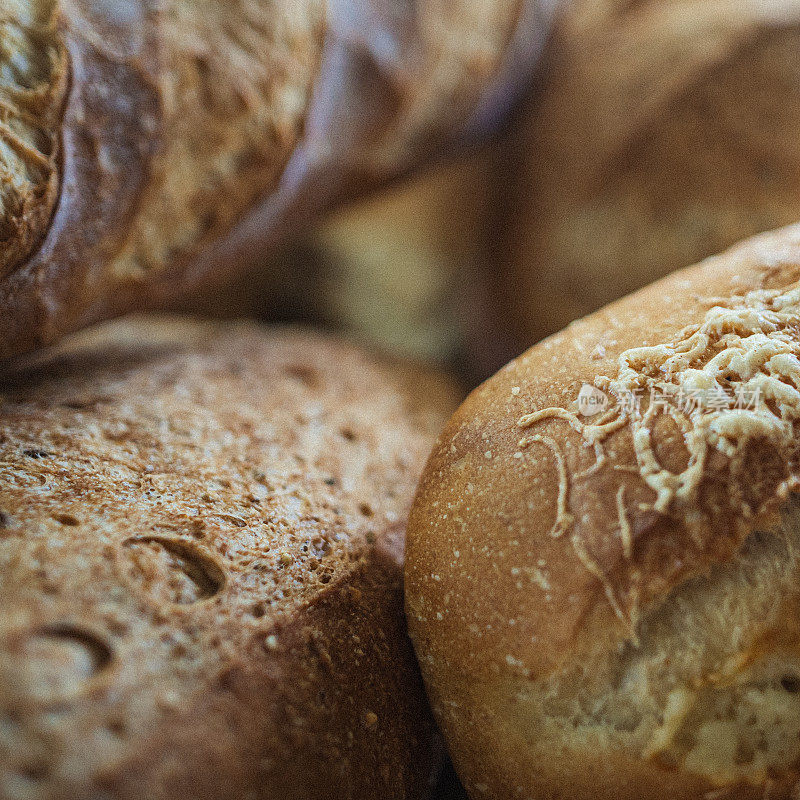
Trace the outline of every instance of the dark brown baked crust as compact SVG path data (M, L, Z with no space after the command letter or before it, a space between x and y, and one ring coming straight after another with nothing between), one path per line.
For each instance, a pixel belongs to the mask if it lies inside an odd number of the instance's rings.
M471 395L443 432L423 475L409 523L406 575L408 621L438 718L448 736L453 758L473 797L673 798L791 796L800 774L795 766L744 781L713 777L606 744L581 754L537 738L523 698L551 680L554 703L562 671L573 665L572 688L590 685L597 652L636 651L641 625L673 592L726 566L744 563L743 546L753 532L777 530L779 513L800 478L797 377L792 371L800 350L800 229L796 226L754 239L722 255L677 273L573 325L521 355ZM610 403L601 415L583 416L577 401L584 385L603 391ZM727 389L728 405L714 406L714 395L691 408L689 390L706 390L716 382ZM796 586L774 603L787 602L782 627L794 627ZM735 640L734 612L718 611ZM770 631L764 641L747 645L771 653ZM631 396L639 398L641 413L625 411ZM698 653L707 632L694 628ZM783 630L793 654L797 642ZM736 392L760 390L759 399ZM687 625L692 607L685 605L683 621Z
M449 383L437 375L377 361L348 345L307 333L152 320L102 329L2 378L0 425L0 793L4 800L88 798L420 798L426 796L440 753L403 620L401 571L406 514L424 458L455 397Z
M530 0L536 14L519 25L524 0L399 3L327 3L322 0L167 0L129 0L100 4L76 0L26 0L18 9L40 8L44 21L25 39L36 55L47 54L41 114L30 123L42 129L41 171L9 196L24 200L18 213L7 203L6 216L13 233L0 266L0 358L33 349L87 324L134 309L182 305L211 275L218 282L258 257L289 229L297 228L333 204L399 174L475 118L477 127L496 124L509 100L509 87L524 84L549 14L549 2ZM0 31L0 44L15 44L9 32Z

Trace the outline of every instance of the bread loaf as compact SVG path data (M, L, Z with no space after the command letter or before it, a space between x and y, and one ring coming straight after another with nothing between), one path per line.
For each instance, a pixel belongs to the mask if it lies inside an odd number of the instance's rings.
M800 790L800 447L800 225L771 233L654 284L549 338L519 357L471 395L443 432L424 473L409 523L406 578L409 624L438 719L471 798L666 800L795 798Z
M796 145L800 127L800 5L794 0L576 0L554 29L540 90L525 126L505 156L509 163L501 171L507 229L504 247L493 242L492 259L507 251L508 280L496 282L496 293L514 338L522 349L592 311L673 271L720 252L743 238L800 219L800 159Z
M473 120L472 130L497 121L508 102L510 87L524 85L547 15L548 2L521 0L397 3L306 0L150 0L10 0L0 8L0 93L4 110L0 140L2 255L0 259L0 358L29 350L89 323L133 309L182 304L211 274L219 281L268 249L282 233L309 220L335 201L399 173Z
M406 365L382 363L343 343L300 332L266 330L250 324L218 325L148 320L107 328L2 376L0 412L0 793L3 800L171 800L175 798L421 798L428 795L440 752L403 619L401 565L407 511L422 463L456 395L447 380Z

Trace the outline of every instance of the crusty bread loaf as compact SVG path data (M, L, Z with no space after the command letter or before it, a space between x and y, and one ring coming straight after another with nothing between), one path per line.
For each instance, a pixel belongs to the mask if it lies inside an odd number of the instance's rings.
M0 5L0 175L0 238L0 358L25 351L87 324L131 309L182 303L212 273L218 281L258 255L288 229L302 224L335 201L399 173L475 117L475 127L498 121L512 85L524 86L552 0L472 0L387 3L314 0L132 0L99 3L86 0L8 0Z
M564 325L677 269L719 252L747 237L800 219L800 159L796 145L800 129L800 2L785 0L576 0L554 29L540 91L524 129L508 153L509 171L503 174L504 212L508 218L508 280L497 285L505 316L521 349L561 329Z
M443 432L423 476L409 523L406 576L409 623L435 710L471 798L725 800L796 798L800 787L800 572L800 332L800 225L751 240L729 252L671 276L551 337L519 357L471 395Z
M403 620L401 566L406 516L418 475L436 432L453 407L454 389L445 379L408 366L384 364L345 344L306 333L271 331L247 324L214 325L151 320L106 328L0 377L0 794L3 800L166 800L176 798L420 798L427 795L440 752Z

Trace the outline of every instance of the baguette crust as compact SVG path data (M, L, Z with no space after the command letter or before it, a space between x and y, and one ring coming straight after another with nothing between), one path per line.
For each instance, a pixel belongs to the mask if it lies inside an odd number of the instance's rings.
M349 345L298 332L271 332L246 324L219 326L152 320L107 328L4 376L0 418L0 790L3 800L108 798L413 798L426 796L440 753L403 621L401 572L405 517L423 460L454 399L453 388L439 376L377 362Z
M478 109L496 124L511 85L519 85L539 46L538 37L514 35L524 1L395 3L264 0L129 0L100 4L77 0L14 0L14 20L41 6L50 13L25 40L42 76L43 116L30 122L43 130L40 170L6 198L6 220L13 230L0 272L0 358L31 350L79 327L135 308L179 306L212 277L217 282L263 255L263 248L336 202L396 175L463 126ZM530 1L539 12L530 24L537 33L545 29L550 2ZM525 54L521 72L506 75L503 65L518 52ZM5 44L18 47L7 29Z
M55 0L36 0L30 3L5 3L0 8L0 147L0 212L2 216L0 227L0 280L13 267L27 257L41 238L51 216L58 193L58 166L60 142L58 131L67 82L67 53L56 32Z
M765 767L737 752L735 763L704 761L676 735L682 719L694 719L712 686L727 686L719 675L732 668L734 686L747 686L744 669L785 652L793 665L799 641L794 630L798 582L792 546L774 559L774 570L790 573L785 583L765 579L753 599L771 597L762 611L737 611L755 580L759 531L785 530L793 543L800 527L793 515L786 521L787 500L800 478L798 366L800 361L800 226L755 238L723 255L672 276L573 325L520 356L470 396L442 434L424 474L410 520L406 570L409 623L437 716L449 739L454 759L473 797L715 798L790 797L800 774L795 756L764 754ZM612 704L634 684L634 668L610 678L618 659L641 670L681 662L680 647L666 648L660 662L654 655L668 630L679 639L682 626L691 632L687 671L694 670L684 716L672 712L678 694L658 707L662 726L674 718L676 730L644 730L644 699L625 709L639 721L609 722ZM544 721L559 718L553 704L571 702L572 693L587 694L570 735ZM716 609L724 659L712 668L701 659L716 631L695 619ZM578 399L584 385L609 403L598 415L583 416ZM788 694L777 703L785 722L795 708ZM666 686L653 679L644 695L649 703ZM718 386L728 394L724 404L716 402ZM777 738L782 748L793 741L787 733ZM726 579L738 588L725 594Z

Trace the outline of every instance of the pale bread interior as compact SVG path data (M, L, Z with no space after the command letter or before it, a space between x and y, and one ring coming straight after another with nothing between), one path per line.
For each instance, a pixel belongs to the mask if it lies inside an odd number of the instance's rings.
M739 782L758 783L789 768L800 759L800 623L800 499L789 501L778 530L752 533L736 561L711 568L709 574L689 580L672 591L657 606L646 609L637 628L638 642L617 640L614 626L600 625L600 617L609 610L598 608L597 625L586 626L586 646L563 670L538 680L515 679L506 689L518 729L523 730L539 750L549 741L576 752L618 750L632 757L654 759L665 766L708 778L719 786Z

